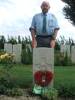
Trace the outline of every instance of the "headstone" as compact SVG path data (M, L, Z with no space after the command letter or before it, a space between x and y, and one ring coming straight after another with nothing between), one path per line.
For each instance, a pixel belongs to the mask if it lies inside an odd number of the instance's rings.
M71 49L71 59L72 63L75 63L75 46L72 46Z
M54 49L52 48L48 48L42 47L40 48L34 48L33 51L33 77L34 75L37 71L49 71L53 73L54 73ZM49 84L48 87L53 87L53 78L52 80ZM35 85L35 80L34 83Z
M17 62L21 62L21 58L22 46L21 44L17 44L13 45L13 54L15 54L14 61Z
M65 54L63 55L65 56L66 52L69 58L71 54L70 48L70 45L64 45L64 44L60 46L60 52Z
M69 58L71 56L70 45L66 45L66 51Z
M4 51L6 51L8 53L12 53L13 52L12 49L12 44L8 43L5 43L4 46Z
M63 53L65 52L65 45L63 43L60 47L60 52Z

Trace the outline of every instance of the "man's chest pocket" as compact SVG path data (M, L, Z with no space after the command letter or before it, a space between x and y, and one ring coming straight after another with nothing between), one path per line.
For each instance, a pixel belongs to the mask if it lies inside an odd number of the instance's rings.
M37 20L36 24L36 28L39 29L41 29L41 22Z
M52 20L48 20L48 27L52 28L53 26L53 20L51 19Z

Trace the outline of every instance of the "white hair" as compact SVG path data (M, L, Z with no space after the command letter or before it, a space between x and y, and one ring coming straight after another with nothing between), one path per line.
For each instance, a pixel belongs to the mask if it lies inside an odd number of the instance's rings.
M47 4L50 9L50 5L48 1L46 0L44 0L41 5L42 8L43 4Z

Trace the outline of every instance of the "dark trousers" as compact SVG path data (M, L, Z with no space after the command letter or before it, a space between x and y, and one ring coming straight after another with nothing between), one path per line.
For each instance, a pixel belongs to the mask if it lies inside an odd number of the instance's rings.
M51 46L50 47L50 42L52 38L52 36L36 36L37 43L37 47L46 47L50 48Z

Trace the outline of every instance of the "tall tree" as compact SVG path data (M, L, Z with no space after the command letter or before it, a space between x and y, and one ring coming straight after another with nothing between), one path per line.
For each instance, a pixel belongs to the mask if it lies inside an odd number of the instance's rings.
M72 24L75 25L75 0L61 0L66 3L66 5L63 10L64 14L66 19L69 19Z
M4 49L4 44L6 41L4 36L0 36L0 49Z

